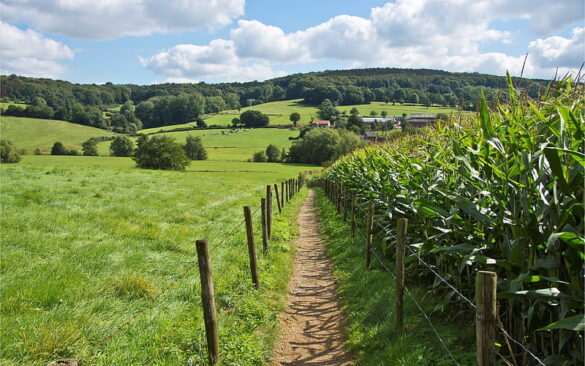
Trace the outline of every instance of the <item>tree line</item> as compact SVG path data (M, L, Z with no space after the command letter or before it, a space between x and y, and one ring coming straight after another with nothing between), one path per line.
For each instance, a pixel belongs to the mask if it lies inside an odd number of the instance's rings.
M505 95L507 86L505 77L474 73L453 73L435 70L426 70L379 68L316 72L290 75L260 82L208 84L204 82L179 84L171 83L153 85L75 84L64 81L24 77L13 75L0 75L0 99L24 102L28 107L9 106L2 114L40 118L59 119L123 133L132 133L141 128L162 126L194 121L204 127L204 121L199 117L207 113L217 113L223 110L234 110L267 102L301 98L305 104L319 106L326 98L335 106L343 105L366 104L375 101L389 103L411 103L457 107L466 110L475 110L482 89L488 102L494 104L498 98ZM547 82L543 80L517 79L516 84L522 86L528 95L535 97L546 87ZM127 106L117 111L111 107L120 105Z

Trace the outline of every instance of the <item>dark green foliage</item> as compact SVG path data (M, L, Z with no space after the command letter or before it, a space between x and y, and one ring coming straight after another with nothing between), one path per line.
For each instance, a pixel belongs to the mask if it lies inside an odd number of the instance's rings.
M153 136L149 139L147 135L142 135L138 138L137 147L133 159L139 168L170 170L183 170L190 164L190 160L185 153L183 146L170 136Z
M33 155L41 155L41 151L40 148L35 148L33 153L35 154Z
M329 99L326 99L319 105L318 110L318 115L321 120L328 120L334 123L339 119L340 115L340 114L339 110L337 110Z
M232 124L235 128L236 127L240 126L241 123L239 118L235 117L232 120Z
M265 152L263 151L259 151L255 153L254 152L252 159L253 162L266 162L268 161L268 157L267 157Z
M97 145L97 141L90 139L88 139L82 143L82 151L84 156L98 156Z
M280 162L281 160L281 152L278 148L278 147L272 144L271 144L267 146L266 151L267 161L270 162Z
M266 115L256 110L248 110L240 115L240 120L243 125L247 127L266 127L269 123L269 116Z
M289 151L288 160L295 163L309 163L319 165L326 162L333 162L341 156L354 150L359 147L364 146L364 141L360 140L358 136L346 130L340 129L318 128L313 128L306 133L302 139L294 142Z
M186 142L184 146L185 153L189 159L194 160L207 160L208 156L206 151L202 144L201 137L197 136L195 137L190 135L186 137Z
M296 127L298 122L301 118L300 114L296 112L292 112L289 118L292 123L293 123L294 127Z
M362 134L365 132L365 124L363 120L359 115L355 114L352 113L347 119L347 128L353 131L356 131Z
M130 139L125 136L116 136L112 141L110 145L110 155L114 156L123 157L127 157L131 156L134 150L134 144Z
M69 155L69 150L65 148L63 144L60 142L55 142L51 150L51 155Z
M0 140L0 163L15 163L19 162L21 158L13 144L7 140Z

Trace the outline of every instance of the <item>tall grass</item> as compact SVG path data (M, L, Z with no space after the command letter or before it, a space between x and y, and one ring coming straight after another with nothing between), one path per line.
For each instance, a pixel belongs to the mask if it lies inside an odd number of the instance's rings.
M361 203L375 201L378 219L385 226L394 227L396 217L407 217L410 223L410 249L431 265L468 296L472 297L475 273L479 270L492 270L498 273L499 314L504 328L549 364L571 364L583 359L583 264L584 256L583 191L585 157L583 124L584 104L582 83L573 83L570 78L554 83L539 100L531 100L519 93L509 77L508 99L491 112L483 99L478 117L472 120L460 120L421 135L404 137L384 146L370 147L341 159L324 174L326 179L340 181L357 192ZM450 314L470 310L455 293L442 286L434 276L411 260L408 273L430 283L443 298L437 304L436 311L450 309ZM508 346L502 338L502 352L512 364L531 364L531 358L513 343ZM380 244L385 251L391 249L394 233L391 229L386 240Z

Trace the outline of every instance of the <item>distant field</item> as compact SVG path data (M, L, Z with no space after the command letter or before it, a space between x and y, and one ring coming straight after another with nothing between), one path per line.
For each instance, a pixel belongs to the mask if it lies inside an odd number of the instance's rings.
M13 105L23 108L27 107L27 104L22 103L10 102L0 102L0 109L6 109L8 106Z
M285 214L275 217L270 254L258 254L261 290L254 290L250 284L244 228L242 224L242 205L251 205L254 212L254 228L258 236L260 199L267 184L295 176L301 171L316 167L267 163L193 162L186 172L160 171L136 169L131 158L30 155L17 164L1 164L2 186L0 225L2 229L2 249L0 253L0 282L2 318L0 337L0 364L42 366L57 358L76 357L85 365L162 365L205 364L206 353L195 245L195 239L208 238L210 242L222 349L222 363L244 365L267 364L279 314L294 251L289 242L295 230L293 224L300 198L288 205ZM129 325L117 334L116 329L130 319Z
M90 137L111 136L116 134L101 129L85 126L64 121L37 119L22 117L1 116L0 121L0 133L3 139L7 139L13 142L18 149L24 149L27 154L32 154L35 148L39 148L43 154L49 154L52 146L56 141L60 141L68 148L74 148L81 151L81 144Z

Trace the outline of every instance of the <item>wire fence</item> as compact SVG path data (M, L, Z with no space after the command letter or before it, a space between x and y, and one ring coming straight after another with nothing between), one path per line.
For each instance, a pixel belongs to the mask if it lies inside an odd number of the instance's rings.
M411 246L406 245L410 253L410 255L414 257L437 278L448 287L459 297L473 309L477 308L476 304L451 283L428 263L421 258L420 253L413 250ZM427 315L406 286L404 287L407 294L412 301L425 318L443 347L454 362L458 364L453 355L431 321L429 316ZM502 325L498 322L496 327L506 339L514 343L540 365L545 366L544 362L524 345L523 343L515 339L506 331ZM392 233L392 228L388 225L382 225L379 221L373 220L373 224L377 226L381 230L383 234L387 234ZM395 275L384 263L382 259L373 248L371 251L380 263L386 272L390 273L393 278L396 279ZM354 207L360 212L362 218L369 216L368 213L357 201ZM343 194L341 200L342 205L347 205L347 194ZM360 229L356 231L361 234L364 241L368 240Z

